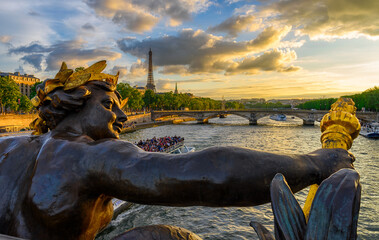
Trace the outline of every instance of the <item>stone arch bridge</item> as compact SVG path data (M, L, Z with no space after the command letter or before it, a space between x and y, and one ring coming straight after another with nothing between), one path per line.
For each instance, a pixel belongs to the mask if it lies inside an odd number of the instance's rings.
M219 117L223 117L231 114L239 116L248 119L250 125L257 125L257 121L261 118L266 116L270 116L276 114L281 114L294 116L298 117L302 119L304 125L314 125L314 121L321 119L329 111L325 110L304 110L282 109L251 109L247 110L202 110L180 111L152 111L151 116L152 120L155 120L164 117L173 115L178 116L195 118L198 123L207 123L209 119ZM379 113L371 112L357 112L358 119L365 121L379 121Z

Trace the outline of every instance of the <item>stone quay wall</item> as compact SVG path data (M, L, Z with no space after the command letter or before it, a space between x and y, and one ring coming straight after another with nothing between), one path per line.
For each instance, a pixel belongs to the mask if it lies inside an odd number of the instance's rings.
M127 114L127 118L128 118L124 125L126 125L134 123L136 124L143 123L151 122L151 114L149 113L144 113L146 114L141 114L133 115Z
M0 133L3 132L15 132L19 131L23 129L29 128L29 124L36 118L38 117L38 114L7 114L3 115L0 115Z

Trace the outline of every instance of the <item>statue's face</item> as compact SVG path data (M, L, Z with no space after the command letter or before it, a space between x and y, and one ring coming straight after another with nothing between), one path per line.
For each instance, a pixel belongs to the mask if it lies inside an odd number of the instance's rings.
M120 108L120 102L117 96L114 92L107 91L99 89L95 89L97 90L92 91L91 97L87 101L81 113L81 124L85 134L95 140L106 138L118 138L123 126L123 123L128 119L124 113Z

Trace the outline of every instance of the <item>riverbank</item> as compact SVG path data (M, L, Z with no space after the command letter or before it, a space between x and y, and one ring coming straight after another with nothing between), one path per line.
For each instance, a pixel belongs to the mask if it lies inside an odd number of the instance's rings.
M34 119L38 117L38 114L6 114L4 115L0 115L0 133L3 133L18 132L22 130L29 130L29 125Z
M175 117L173 118L166 118L160 121L151 121L139 123L132 124L124 128L123 127L122 133L128 133L136 131L141 129L150 128L166 125L173 124L178 124L184 122L190 121L194 121L196 119L192 118Z
M165 125L174 124L178 124L182 122L190 121L194 121L194 118L182 117L169 117L163 118L158 121L151 121L151 113L142 113L138 114L127 115L128 119L125 123L123 128L122 133L126 133L133 132L140 129L150 128ZM36 114L27 114L23 115L13 114L8 114L6 115L0 115L0 137L10 136L14 136L30 134L33 131L29 129L29 123L39 116Z

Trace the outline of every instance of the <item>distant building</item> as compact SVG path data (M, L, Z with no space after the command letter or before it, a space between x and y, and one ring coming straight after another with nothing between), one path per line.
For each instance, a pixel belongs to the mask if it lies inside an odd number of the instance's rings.
M174 94L178 94L177 83L175 85L175 89Z
M33 76L35 75L28 75L26 74L22 75L18 72L12 73L6 73L0 72L0 76L3 77L7 77L7 76L11 79L15 81L18 85L21 93L29 97L30 99L30 92L31 88L36 82L40 82L40 79L35 77Z
M183 93L185 94L191 98L198 98L195 96L191 93Z
M132 87L137 90L142 94L144 94L146 90L146 87L140 87L136 85Z
M149 58L148 75L146 89L149 89L154 91L155 92L156 92L156 88L154 82L153 74L152 57L152 52L150 48L149 54Z
M279 102L283 104L284 105L291 105L293 107L305 102L312 100L313 99L271 99L266 102L273 103L277 103Z
M264 103L266 102L264 98L252 98L248 99L234 100L232 101L240 101L240 103L247 104L251 104Z

